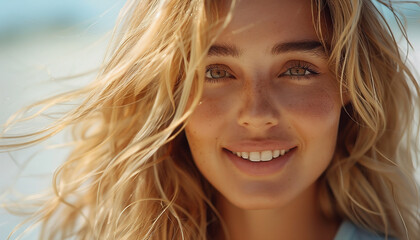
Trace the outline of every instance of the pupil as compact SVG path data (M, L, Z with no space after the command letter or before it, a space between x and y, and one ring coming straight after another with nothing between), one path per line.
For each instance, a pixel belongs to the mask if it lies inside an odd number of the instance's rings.
M306 70L302 68L300 68L294 67L296 68L292 68L291 71L292 75L297 75L301 76L304 75Z
M223 70L216 69L212 69L210 73L213 78L222 78L226 76L226 72Z

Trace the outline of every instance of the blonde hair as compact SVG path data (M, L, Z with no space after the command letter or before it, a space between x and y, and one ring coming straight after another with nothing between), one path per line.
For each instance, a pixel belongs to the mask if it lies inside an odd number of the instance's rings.
M185 123L199 101L204 78L202 61L212 43L232 18L234 1L221 8L226 1L133 0L126 3L114 37L116 45L96 80L85 88L46 100L34 106L43 105L47 107L81 98L82 103L47 128L35 133L19 136L0 136L6 142L17 138L18 143L0 145L7 150L40 142L68 127L73 128L74 148L65 163L55 172L53 184L54 193L33 216L34 221L42 223L41 239L69 238L75 236L79 239L210 239L221 229L229 236L222 220L213 204L214 190L194 165L183 131ZM418 127L412 118L418 105L419 87L400 53L394 37L388 25L371 1L365 0L331 1L314 0L314 25L320 37L330 50L331 69L340 83L342 96L350 98L350 103L343 107L336 152L330 166L321 178L320 203L326 215L350 220L370 230L403 239L412 239L420 232L419 203L413 163L417 161L418 148L417 139ZM326 21L331 27L332 31L324 31ZM227 14L219 12L227 8Z

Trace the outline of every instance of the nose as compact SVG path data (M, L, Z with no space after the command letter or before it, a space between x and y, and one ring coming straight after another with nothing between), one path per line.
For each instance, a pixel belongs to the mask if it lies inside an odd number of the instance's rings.
M238 124L242 126L250 129L261 130L266 130L272 127L277 125L279 121L279 113L274 101L270 100L270 87L262 84L256 84L253 86L247 86L245 91L241 100L241 107L238 118Z

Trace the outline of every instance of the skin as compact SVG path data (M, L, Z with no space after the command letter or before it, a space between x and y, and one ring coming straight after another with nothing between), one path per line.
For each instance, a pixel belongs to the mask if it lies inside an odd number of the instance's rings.
M339 225L336 220L326 219L320 210L317 200L317 180L329 165L335 150L340 114L342 106L337 81L328 71L327 58L320 48L308 50L290 49L272 55L272 47L279 43L314 42L319 41L313 27L310 0L267 0L261 1L241 0L235 7L232 21L216 40L214 46L227 46L239 51L231 56L213 50L205 60L207 77L201 102L193 113L186 126L185 131L194 161L203 175L219 192L217 206L227 224L231 239L301 239L333 239ZM244 172L237 168L227 156L227 151L237 147L260 151L266 142L280 142L295 148L295 152L283 167L274 173L257 175Z

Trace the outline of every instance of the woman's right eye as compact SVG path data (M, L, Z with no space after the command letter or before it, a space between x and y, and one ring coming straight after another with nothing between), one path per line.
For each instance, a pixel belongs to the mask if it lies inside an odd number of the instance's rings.
M206 80L212 82L216 82L222 79L229 78L234 78L234 77L228 70L223 67L219 66L210 66L206 68L205 76Z

